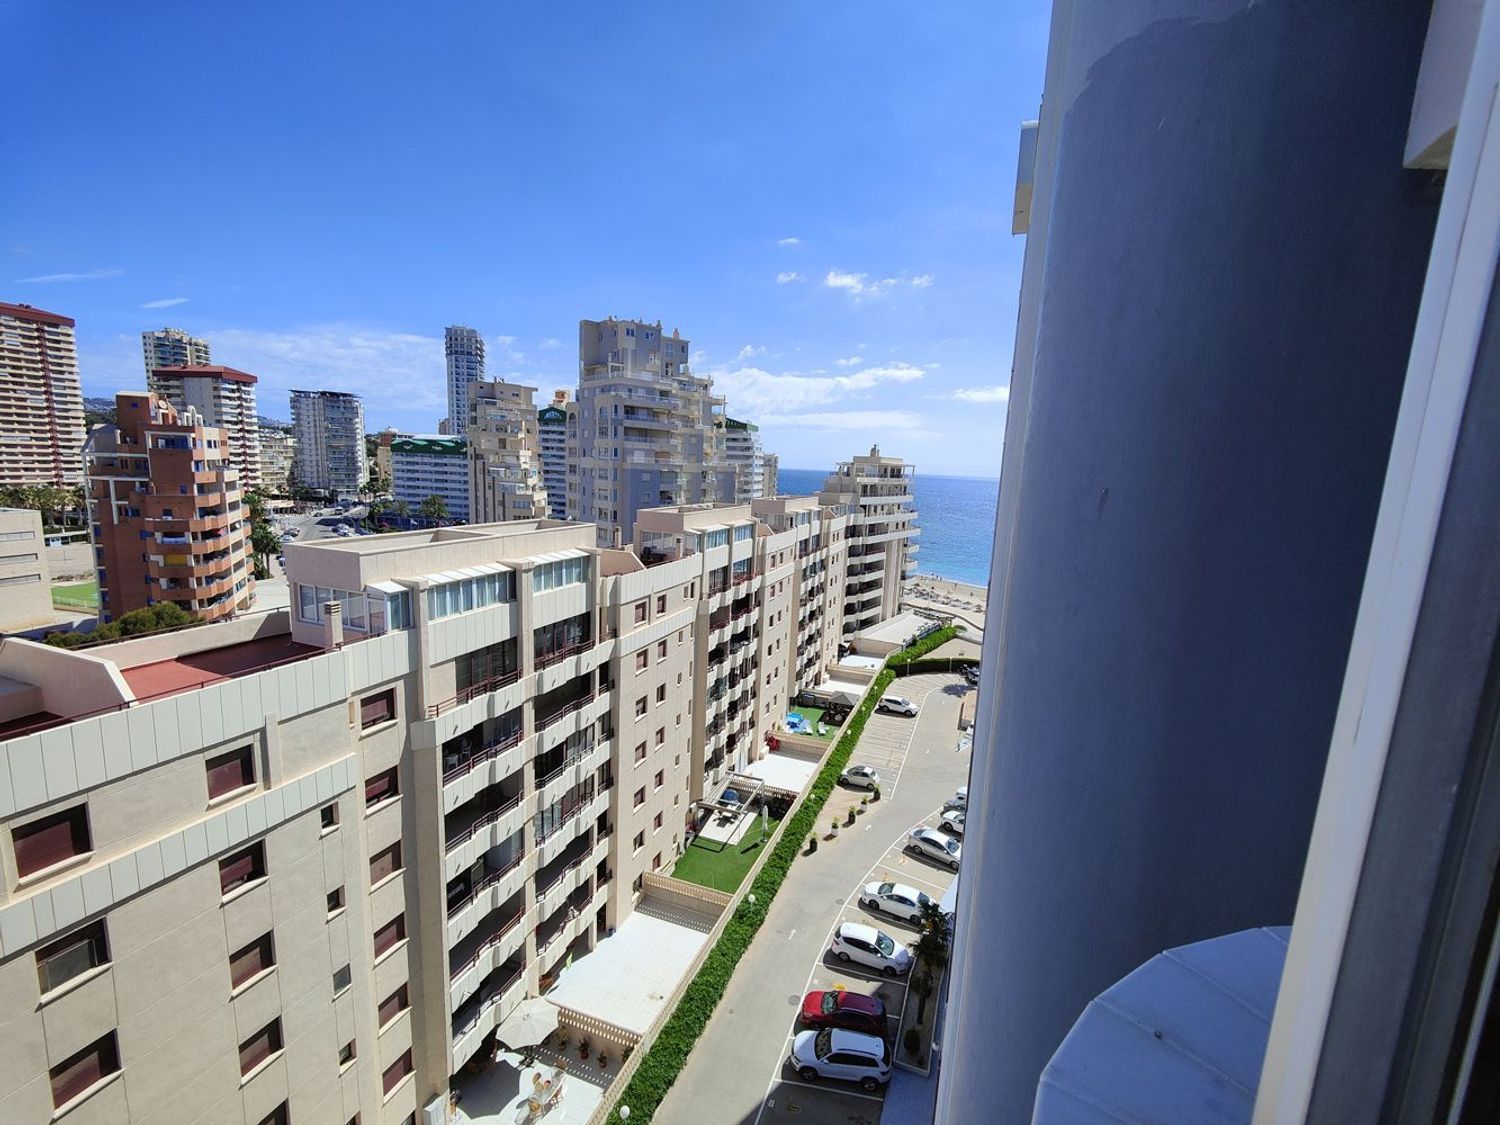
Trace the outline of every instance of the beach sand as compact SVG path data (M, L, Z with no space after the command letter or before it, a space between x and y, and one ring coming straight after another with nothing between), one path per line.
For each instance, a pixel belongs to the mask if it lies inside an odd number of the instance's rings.
M987 588L919 574L906 582L903 591L903 600L912 607L929 608L940 612L951 613L969 623L972 628L983 628L987 598Z

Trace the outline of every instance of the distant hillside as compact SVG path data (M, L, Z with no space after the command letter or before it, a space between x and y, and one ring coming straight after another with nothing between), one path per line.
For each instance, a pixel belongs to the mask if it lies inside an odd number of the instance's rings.
M85 417L85 428L90 429L96 426L107 424L113 425L116 421L115 400L110 397L94 397L84 396L83 401Z

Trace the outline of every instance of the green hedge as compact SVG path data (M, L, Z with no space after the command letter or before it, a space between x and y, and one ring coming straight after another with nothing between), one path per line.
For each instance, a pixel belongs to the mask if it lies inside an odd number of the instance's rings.
M887 668L898 669L922 657L958 635L957 629L953 626L947 626L937 630L904 649L897 651L890 656L885 664Z
M932 657L907 662L894 670L899 677L926 673L957 672L967 666L979 666L980 660L970 657Z
M632 1122L648 1122L685 1065L690 1052L727 987L734 970L764 920L771 903L808 836L814 832L817 819L849 760L875 704L897 676L889 665L917 658L956 635L952 628L944 628L905 650L892 654L847 725L797 812L793 815L750 888L757 901L743 899L628 1084L607 1120L620 1123L619 1104L630 1105Z

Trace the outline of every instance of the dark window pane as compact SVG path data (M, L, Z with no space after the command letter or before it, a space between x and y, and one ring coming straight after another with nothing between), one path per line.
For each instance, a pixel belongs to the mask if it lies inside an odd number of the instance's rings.
M50 1075L54 1106L61 1107L105 1077L120 1070L115 1032L111 1032L50 1069Z
M379 1008L378 1019L379 1026L383 1027L408 1007L408 1001L407 986L403 983L393 994L380 1004Z
M247 1074L281 1048L282 1044L280 1022L276 1019L240 1045L240 1063L242 1076Z
M377 957L404 939L404 915L399 915L377 931L374 937L374 952Z
M400 844L396 843L372 857L370 867L371 884L373 885L401 869L401 853Z
M262 843L258 842L250 847L220 861L221 891L224 895L265 875L264 850Z
M13 829L13 838L19 875L23 877L92 850L85 806L80 805L47 816Z
M394 767L370 778L366 782L365 791L367 808L381 801L398 794L397 771Z
M395 689L389 689L372 696L361 699L361 728L364 729L395 718Z
M231 987L237 987L275 964L274 952L271 933L266 933L230 956Z
M408 1050L389 1067L385 1071L383 1077L383 1089L385 1093L389 1094L412 1069L412 1061L410 1049Z
M101 919L52 942L38 950L36 954L41 992L46 993L93 968L109 962L104 921Z
M209 798L213 799L254 783L254 774L252 748L248 746L208 760L206 766Z

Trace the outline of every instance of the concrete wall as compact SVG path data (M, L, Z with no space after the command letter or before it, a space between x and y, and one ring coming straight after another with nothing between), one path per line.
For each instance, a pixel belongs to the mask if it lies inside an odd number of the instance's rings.
M51 599L51 577L43 539L40 513L28 510L0 508L0 633L23 630L47 624L55 620Z
M1426 178L1402 171L1401 156L1426 18L1421 5L1374 9L1223 0L1210 4L1085 0L1056 5L1036 179L1008 433L953 974L937 1121L1027 1120L1041 1068L1090 999L1161 949L1291 918L1385 464L1436 207Z

